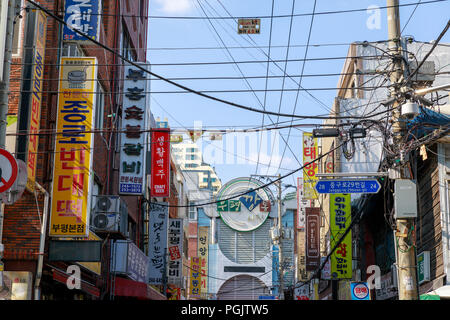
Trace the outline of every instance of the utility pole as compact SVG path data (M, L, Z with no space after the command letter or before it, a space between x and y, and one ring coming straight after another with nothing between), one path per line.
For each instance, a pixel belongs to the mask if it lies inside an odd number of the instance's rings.
M6 32L5 43L4 61L0 62L3 63L3 76L0 82L0 148L4 149L6 145L6 132L7 122L6 115L8 111L8 97L10 82L10 70L12 54L12 47L14 23L13 23L15 15L16 0L7 0L5 1L1 0L2 11L5 9L3 5L7 5L7 15L6 30L0 30L2 32ZM4 211L4 203L0 203L0 290L3 286L3 264L2 260L4 247L2 242Z
M401 111L400 98L402 94L402 89L400 81L404 80L404 68L402 59L401 44L401 37L399 13L399 0L387 0L387 16L388 28L389 52L392 56L393 60L394 69L390 77L392 87L391 96L396 99L393 105L392 118L393 141L395 145L401 147L400 143L403 137L405 123L400 119ZM398 278L399 300L418 300L418 295L416 269L416 262L415 251L412 247L408 250L401 250L400 248L410 247L410 244L406 243L407 238L404 235L411 229L414 218L396 218L396 224L397 232L393 233L396 240L396 261ZM395 179L402 178L403 172L401 163L398 176Z

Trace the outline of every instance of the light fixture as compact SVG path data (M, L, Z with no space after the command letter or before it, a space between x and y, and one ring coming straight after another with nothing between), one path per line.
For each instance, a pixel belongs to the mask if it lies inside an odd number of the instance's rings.
M335 128L326 128L324 129L313 129L313 137L317 138L328 137L338 137L339 135L339 129Z
M419 113L419 107L417 103L409 101L408 101L402 105L401 108L401 116L407 119L411 120L415 118Z

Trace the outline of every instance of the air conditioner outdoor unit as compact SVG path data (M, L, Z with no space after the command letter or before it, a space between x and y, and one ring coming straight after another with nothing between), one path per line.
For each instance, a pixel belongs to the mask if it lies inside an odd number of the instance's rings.
M94 203L93 210L91 214L91 227L94 232L119 232L126 236L127 235L128 215L128 211L126 203L118 196L106 195L99 196L94 196L93 203Z

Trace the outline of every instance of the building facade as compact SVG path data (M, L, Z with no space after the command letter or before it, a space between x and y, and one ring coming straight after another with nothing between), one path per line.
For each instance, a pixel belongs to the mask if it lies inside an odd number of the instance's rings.
M448 252L446 231L448 227L448 132L445 128L449 121L448 92L440 91L425 95L425 99L410 97L421 106L414 119L404 118L405 128L404 140L406 147L403 154L398 153L390 146L392 129L389 120L389 71L392 64L386 43L355 43L350 46L338 85L338 94L333 107L333 115L369 117L367 119L346 124L344 120L334 119L326 122L335 125L341 132L339 137L321 139L322 154L342 144L333 154L332 172L347 174L349 179L352 173L368 173L370 178L370 173L384 172L386 176L376 178L382 187L377 194L351 194L352 219L358 219L352 228L352 276L345 279L331 279L331 292L332 299L345 300L351 299L350 281L369 281L374 266L379 268L381 277L379 287L371 291L371 298L379 300L398 299L397 252L406 248L398 248L396 243L397 233L395 222L395 197L393 192L397 175L397 165L401 160L408 168L401 174L415 183L417 190L417 216L414 220L414 227L407 235L411 245L407 250L413 250L416 258L418 293L439 295L442 300L448 297ZM449 53L447 45L438 45L412 82L415 89L446 84L447 78ZM405 45L405 56L409 66L408 72L412 73L431 47L431 43L408 41ZM352 128L364 128L365 137L351 139L349 133ZM326 194L320 197L329 208L330 197ZM425 279L421 272L424 268L427 272Z
M11 291L14 279L21 278L20 283L26 287L26 299L72 300L77 299L119 299L124 296L148 299L166 299L161 287L149 287L146 280L147 256L149 229L145 222L147 211L145 190L135 195L119 190L121 158L125 146L120 131L128 113L124 106L127 78L131 74L121 56L134 63L146 63L148 1L108 0L87 2L90 12L73 1L36 1L37 8L25 1L18 0L15 20L8 115L7 149L28 168L27 186L20 197L5 203L0 242L4 244L4 257L5 283ZM141 274L123 273L117 265L109 265L111 261L131 250L138 259L135 263L142 267ZM73 252L88 244L91 239L100 248L86 247L86 253L95 253L96 257L80 261L56 255L58 246L71 244L65 252ZM65 210L57 215L85 223L81 234L70 235L71 229L62 224L55 225L55 210ZM56 196L58 190L71 190L84 198L83 203L64 203ZM77 165L72 167L72 175L64 175L56 169L58 162L79 159ZM61 134L61 117L75 125L84 125L83 129ZM80 24L73 24L70 13L75 6L83 13ZM82 149L57 149L64 140L79 144ZM81 282L69 285L71 273L80 271ZM71 100L70 112L61 113L61 102ZM102 45L97 45L74 31L85 32ZM142 84L146 88L145 74L135 66ZM89 135L88 144L83 147L80 137ZM85 65L84 69L70 69L69 64ZM150 112L145 112L143 118L151 126ZM145 173L146 163L140 163L137 170ZM69 91L82 88L87 90L74 94ZM89 165L83 168L85 157L89 156ZM86 125L81 123L88 117L93 120ZM145 107L145 97L138 102ZM81 104L84 100L89 101L86 108ZM177 197L177 191L172 189L172 196ZM107 48L116 48L117 55ZM64 81L68 81L70 88L66 89ZM79 209L87 218L77 214ZM132 284L133 290L126 289Z

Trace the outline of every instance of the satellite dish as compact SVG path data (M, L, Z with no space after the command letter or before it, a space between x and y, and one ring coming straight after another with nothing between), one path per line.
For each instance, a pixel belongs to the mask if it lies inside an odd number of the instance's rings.
M16 180L10 188L6 191L0 194L0 198L3 203L7 205L13 205L16 201L20 199L26 187L27 181L27 167L25 162L19 159L16 159L18 166L18 175Z

